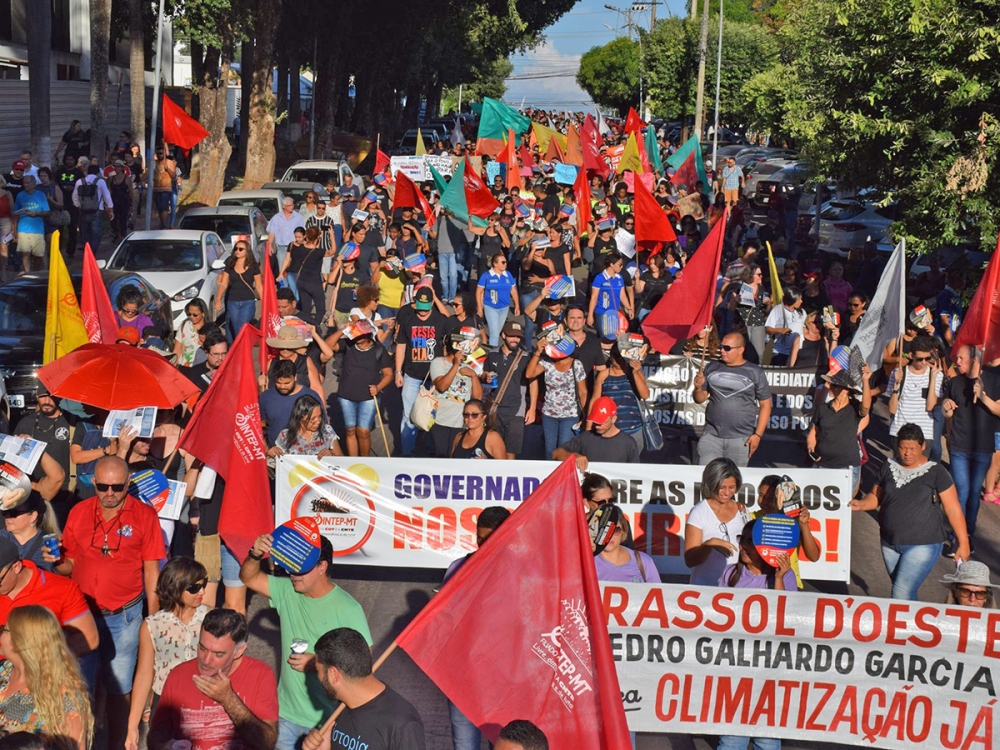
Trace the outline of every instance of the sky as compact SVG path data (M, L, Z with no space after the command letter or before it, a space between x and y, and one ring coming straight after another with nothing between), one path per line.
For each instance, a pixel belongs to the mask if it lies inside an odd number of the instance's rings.
M511 105L520 107L521 103L553 109L577 111L593 105L589 97L575 82L581 55L592 47L606 44L617 36L628 34L624 15L605 9L605 4L623 8L631 7L632 2L613 0L578 0L577 4L557 22L544 32L545 42L527 54L511 56L514 66L513 79L528 76L545 76L531 79L509 80L504 100ZM683 14L686 6L685 0L660 0L656 10L658 19L673 14ZM649 12L634 15L633 20L644 28L649 27Z

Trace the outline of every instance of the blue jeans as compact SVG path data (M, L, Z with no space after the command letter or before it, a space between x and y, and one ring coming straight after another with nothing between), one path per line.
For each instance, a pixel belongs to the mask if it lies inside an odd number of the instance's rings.
M297 274L288 272L285 277L286 282L288 286L292 291L295 296L296 302L299 303L299 293L297 285Z
M80 217L80 242L83 246L90 245L91 249L96 255L99 249L101 243L102 225L102 211L85 213L81 212Z
M279 717L275 750L300 750L304 738L313 727L307 727Z
M888 545L883 542L881 548L884 563L892 582L891 598L916 601L919 587L930 574L942 552L943 543L919 545Z
M120 613L113 615L103 614L99 611L94 612L96 622L100 638L99 648L101 661L101 675L108 693L114 695L125 695L131 693L138 651L143 602L140 600Z
M235 340L243 326L252 321L255 311L255 300L239 300L237 301L227 301L226 308L227 321L226 323L228 340L230 344Z
M369 431L373 428L376 414L374 398L361 402L352 401L338 396L338 400L344 421L344 425L346 429L357 428Z
M951 471L955 484L959 502L965 517L970 542L974 534L981 501L981 490L991 459L991 454L986 452L950 451Z
M934 428L933 433L933 439L930 448L929 459L936 462L940 462L942 455L942 438L945 421L942 405L939 402L931 413L932 415Z
M720 736L717 750L747 750L748 741L752 739L754 750L780 750L781 746L781 739L763 738L756 737L752 738L735 736Z
M379 304L376 311L383 319L395 319L399 313L399 309L390 307L385 305Z
M457 254L453 253L439 253L438 258L439 272L441 276L442 294L445 301L450 302L455 296L457 292L458 266Z
M238 560L227 547L224 542L220 543L221 565L221 576L223 585L229 588L241 588L245 586L239 578L239 574L241 566Z
M560 418L552 417L542 414L542 421L545 449L545 459L550 460L555 449L567 442L574 437L573 426L581 420L574 417Z
M283 245L275 243L274 247L278 270L282 268L284 261L288 251L288 245Z
M417 429L410 420L410 413L418 395L420 386L423 381L408 376L404 374L401 392L403 411L401 423L401 433L402 453L403 457L412 457L415 448L417 433Z
M481 743L481 732L469 719L464 716L454 704L449 701L448 703L454 750L479 750Z
M510 311L510 307L496 308L484 305L484 315L487 325L489 337L489 346L496 348L499 344L499 337L504 325Z

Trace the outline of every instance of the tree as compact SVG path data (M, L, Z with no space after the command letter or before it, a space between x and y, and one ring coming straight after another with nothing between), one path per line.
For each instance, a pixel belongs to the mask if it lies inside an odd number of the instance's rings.
M144 135L146 126L145 107L145 82L144 78L145 60L143 0L129 0L129 26L128 30L130 57L130 101L132 138L134 142L144 142Z
M461 101L463 105L473 101L482 101L484 97L498 99L502 98L507 89L505 79L512 74L514 67L509 58L504 57L493 61L484 63L475 73L475 77L463 84ZM455 86L449 86L444 89L442 96L442 109L446 112L457 110L459 101L459 88Z
M111 0L90 0L91 66L90 90L91 134L91 154L97 157L99 164L103 165L106 157L106 145L107 141L105 120L107 96L112 4ZM33 4L40 5L37 1Z
M31 149L38 164L48 164L52 154L50 112L50 100L52 17L51 10L47 3L39 2L31 2L26 5L27 16L26 20L29 69L29 112Z
M638 44L625 37L619 37L605 45L592 48L582 55L580 62L580 68L576 78L577 82L599 106L616 108L622 115L631 107L636 107L639 103L639 57Z
M249 119L247 133L246 167L243 186L248 189L255 189L274 178L275 166L274 132L275 128L275 106L272 84L272 59L276 32L281 11L281 0L257 0L254 16L257 31L254 37L254 62L249 101L243 104L248 107ZM243 75L247 75L248 71L243 70Z

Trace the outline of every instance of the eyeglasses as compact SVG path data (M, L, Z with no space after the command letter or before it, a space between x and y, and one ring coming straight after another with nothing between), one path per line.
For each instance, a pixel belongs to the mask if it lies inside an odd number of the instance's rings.
M139 314L138 308L132 309L122 308L119 313L124 317L130 318L135 317Z
M203 314L198 310L193 310L195 311L190 311L185 314L189 318L197 318L202 317Z
M109 489L116 493L124 491L127 485L126 483L94 483L95 489L99 492L107 492Z
M930 361L934 358L929 356L927 357L914 357L914 361L917 362L926 362Z
M721 522L719 527L724 537L725 541L729 542L731 541L726 522Z
M483 412L463 412L463 419L474 419L483 416Z
M986 599L989 593L988 590L979 591L970 589L963 586L957 586L957 593L970 599L982 601Z
M207 580L203 579L186 587L185 591L190 594L196 594L205 589L207 585Z
M743 348L742 346L727 345L724 344L719 346L722 351L728 352L736 349Z

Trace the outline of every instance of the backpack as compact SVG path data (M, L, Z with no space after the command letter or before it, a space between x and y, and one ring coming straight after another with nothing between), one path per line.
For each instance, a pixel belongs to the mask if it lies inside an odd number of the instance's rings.
M100 203L98 185L98 180L91 182L84 180L78 189L78 194L80 205L80 210L85 213L93 213L99 211Z

